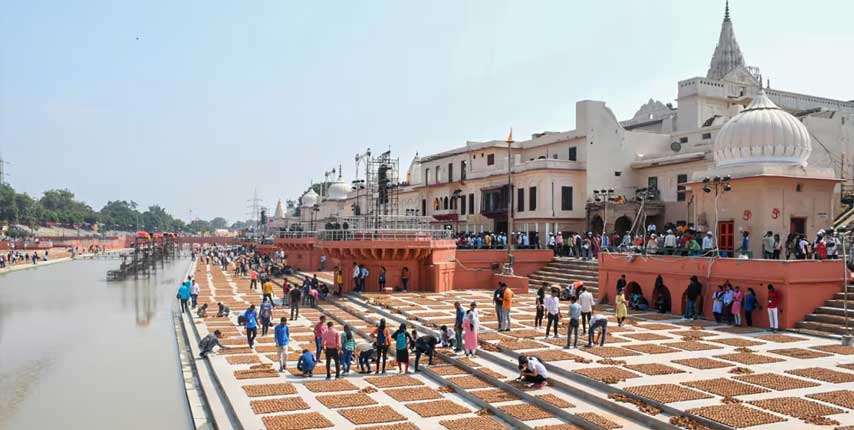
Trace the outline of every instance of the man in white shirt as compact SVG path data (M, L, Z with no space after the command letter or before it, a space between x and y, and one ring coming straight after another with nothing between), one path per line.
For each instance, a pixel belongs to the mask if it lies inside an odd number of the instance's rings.
M600 314L596 314L591 318L590 323L590 329L588 333L588 341L587 348L592 348L595 343L595 340L599 340L599 347L604 346L606 336L607 328L607 323L608 321L606 316ZM597 335L594 341L594 333L597 329L601 330L601 338Z
M540 388L547 385L548 372L543 363L538 358L531 356L525 356L524 354L519 357L520 378L519 376L518 380L528 383L528 387Z
M713 232L709 231L708 231L705 237L703 238L702 243L702 248L704 253L714 249L714 243Z
M547 313L547 327L545 336L547 339L552 325L554 325L554 337L558 338L558 323L560 318L559 301L559 288L552 287L549 294L544 299L544 303Z
M357 263L353 263L353 270L352 274L353 280L353 287L355 292L359 292L360 290L360 279L361 271Z
M668 229L665 236L664 241L664 247L667 254L671 255L675 249L677 244L677 240L675 235L672 230Z
M577 293L578 297L578 303L581 308L582 323L583 333L587 333L587 325L590 320L592 312L592 309L595 303L592 294L583 286L579 287L582 293Z

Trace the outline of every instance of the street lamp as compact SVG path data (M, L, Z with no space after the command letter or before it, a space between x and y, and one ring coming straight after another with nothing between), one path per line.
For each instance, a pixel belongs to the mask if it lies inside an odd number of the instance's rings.
M607 215L608 203L616 201L616 197L614 189L603 189L599 190L594 190L594 200L597 202L603 202L603 224L602 235L605 236L607 228Z
M720 257L720 250L718 240L718 200L723 193L731 191L732 187L730 183L731 179L731 175L722 176L714 176L713 178L705 177L702 181L703 185L703 191L709 195L713 190L715 194L714 204L715 218L714 232L715 248L715 252L716 256Z
M512 167L511 163L512 153L511 149L513 141L512 132L512 127L506 140L507 146L507 187L508 191L507 198L507 209L508 222L507 229L508 261L505 267L506 274L513 274L513 264L514 260L512 251L513 229L513 209L512 204L513 200L512 179Z

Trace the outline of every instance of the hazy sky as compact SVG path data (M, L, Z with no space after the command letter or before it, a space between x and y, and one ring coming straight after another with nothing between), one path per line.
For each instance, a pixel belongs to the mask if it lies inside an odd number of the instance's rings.
M0 147L13 187L37 195L48 188L69 188L98 210L107 200L132 199L143 205L158 203L178 217L245 219L254 187L270 208L278 198L295 198L325 171L343 163L346 180L352 180L355 153L371 146L376 152L392 147L405 169L416 152L427 154L462 145L465 141L504 138L512 125L517 141L539 130L573 130L575 101L582 99L605 100L621 118L628 118L649 98L673 102L678 80L705 74L718 37L724 7L723 0L575 1L337 1L77 1L5 0L0 15ZM854 1L732 0L734 29L748 64L760 67L775 88L846 100L854 99Z

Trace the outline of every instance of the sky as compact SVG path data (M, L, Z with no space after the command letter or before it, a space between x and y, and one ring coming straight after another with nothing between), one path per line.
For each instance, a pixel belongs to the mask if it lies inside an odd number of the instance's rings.
M369 1L143 1L5 0L0 15L0 154L6 161L7 183L36 197L47 189L68 188L97 210L110 200L134 200L144 207L156 203L182 219L224 217L231 221L248 218L248 201L256 190L264 205L273 208L277 199L295 199L328 170L343 165L344 180L353 180L355 154L371 148L375 154L391 148L405 170L416 152L425 155L464 145L467 140L504 139L512 126L516 141L536 132L573 130L576 100L605 100L620 118L629 118L649 98L675 103L678 80L705 75L718 38L724 7L723 0L509 1L505 0ZM731 11L735 32L748 65L758 66L774 88L845 100L854 99L854 25L854 1L732 0Z

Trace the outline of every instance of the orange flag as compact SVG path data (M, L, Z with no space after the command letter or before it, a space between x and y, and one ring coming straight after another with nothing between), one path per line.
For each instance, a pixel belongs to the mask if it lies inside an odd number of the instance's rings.
M513 142L513 138L512 131L513 133L512 127L511 127L509 135L506 141L507 142Z

